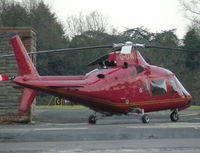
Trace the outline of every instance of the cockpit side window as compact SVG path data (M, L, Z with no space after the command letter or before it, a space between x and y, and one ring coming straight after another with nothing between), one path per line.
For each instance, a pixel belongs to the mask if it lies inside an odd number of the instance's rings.
M163 79L161 80L152 80L151 83L152 94L153 96L157 96L166 95L167 91L166 85L166 81Z
M177 94L178 93L178 89L175 81L174 78L170 78L169 80L172 91L171 90L172 94Z

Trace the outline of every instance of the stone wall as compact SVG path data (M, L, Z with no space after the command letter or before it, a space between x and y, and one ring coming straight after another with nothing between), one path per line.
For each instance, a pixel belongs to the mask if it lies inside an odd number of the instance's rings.
M20 88L16 85L11 82L13 81L7 81L3 82L0 82L0 124L1 122L10 121L30 121L31 119L31 112L26 114L27 115L19 116L17 113L21 95L22 89ZM36 50L36 34L33 29L29 28L1 28L0 26L0 55L9 54L13 54L13 51L11 46L9 42L9 38L16 34L18 34L21 38L24 45L28 52L31 52ZM9 76L18 76L18 70L16 62L14 55L13 57L8 57L0 58L0 74L5 74ZM35 63L35 58L32 57L32 58Z

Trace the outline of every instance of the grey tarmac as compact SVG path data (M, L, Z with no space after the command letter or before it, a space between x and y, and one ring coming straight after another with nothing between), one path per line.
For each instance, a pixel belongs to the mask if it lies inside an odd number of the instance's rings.
M169 119L169 111L149 113L151 120L149 124L142 124L138 116L115 116L102 119L97 122L97 125L90 125L87 123L87 119L91 112L90 110L44 110L37 110L37 121L33 124L23 124L1 125L0 128L0 153L56 153L54 152L63 153L115 153L128 153L126 152L141 153L145 152L152 153L162 152L165 153L189 153L187 152L195 153L200 152L200 115L184 115L187 114L198 114L200 110L188 110L181 112L184 117L180 118L180 122L172 123Z

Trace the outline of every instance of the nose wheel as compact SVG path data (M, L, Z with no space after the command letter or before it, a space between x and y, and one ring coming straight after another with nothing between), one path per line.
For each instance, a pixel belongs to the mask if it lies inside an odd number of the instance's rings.
M179 119L179 115L177 110L175 110L171 113L170 118L172 122L177 122Z

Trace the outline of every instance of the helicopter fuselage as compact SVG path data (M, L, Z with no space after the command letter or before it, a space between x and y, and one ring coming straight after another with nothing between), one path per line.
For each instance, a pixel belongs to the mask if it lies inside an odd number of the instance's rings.
M126 114L132 110L130 109L137 107L142 109L146 112L156 111L175 108L182 109L188 106L191 101L191 97L189 93L185 91L178 80L173 73L168 70L161 67L154 66L150 65L130 65L127 67L122 66L118 66L107 68L100 68L96 69L85 75L81 76L41 76L35 80L32 78L27 79L27 76L19 77L15 78L14 82L25 87L49 93L89 107L99 112L107 112L113 114Z
M143 123L149 123L149 116L144 112L149 112L170 109L172 110L170 117L172 121L178 121L178 111L186 108L190 106L192 97L185 89L172 72L162 67L154 66L148 64L137 50L132 50L134 45L129 42L121 47L121 51L114 51L97 59L89 64L90 66L98 64L99 68L93 70L85 75L77 76L40 76L27 53L25 48L18 35L10 39L15 54L20 76L15 78L5 77L5 75L0 75L2 80L8 80L8 78L20 86L24 87L19 107L19 113L26 113L30 111L30 107L38 91L46 92L52 95L57 96L88 107L92 109L96 112L99 112L105 115L137 113L142 114L142 118ZM89 116L89 123L95 124L97 119L96 114Z

